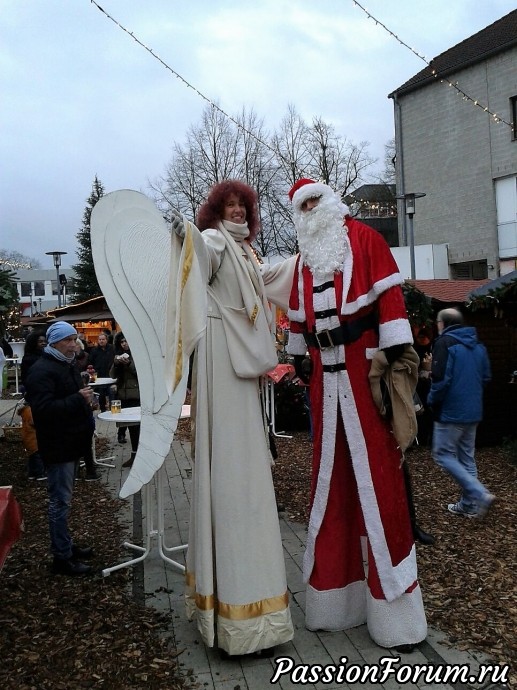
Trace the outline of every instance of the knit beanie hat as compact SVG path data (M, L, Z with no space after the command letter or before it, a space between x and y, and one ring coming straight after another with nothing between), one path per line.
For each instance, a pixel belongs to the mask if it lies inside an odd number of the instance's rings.
M50 326L46 334L47 341L48 345L52 345L72 335L77 336L77 332L75 328L68 323L63 321L58 321Z

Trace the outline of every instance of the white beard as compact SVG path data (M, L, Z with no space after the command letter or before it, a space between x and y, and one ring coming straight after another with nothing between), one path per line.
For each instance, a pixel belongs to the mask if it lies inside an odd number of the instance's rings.
M349 246L347 239L347 228L343 225L346 208L335 194L327 196L323 196L315 208L305 213L300 213L297 219L297 229L299 250L303 263L308 266L316 279L320 280L343 269L343 265Z

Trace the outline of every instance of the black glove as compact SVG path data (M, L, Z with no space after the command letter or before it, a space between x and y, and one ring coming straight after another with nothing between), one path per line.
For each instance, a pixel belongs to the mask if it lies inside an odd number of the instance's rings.
M296 374L304 384L308 385L312 368L312 366L309 358L304 355L294 355L294 365Z
M390 365L398 359L403 355L405 348L405 344L397 345L388 347L383 349L385 355L388 363Z

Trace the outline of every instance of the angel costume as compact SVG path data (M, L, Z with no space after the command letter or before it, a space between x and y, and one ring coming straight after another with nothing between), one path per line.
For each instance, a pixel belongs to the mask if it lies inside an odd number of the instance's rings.
M207 330L198 344L194 361L192 407L194 422L193 458L194 465L187 567L187 614L196 620L203 639L209 647L216 645L231 655L250 653L290 641L293 636L280 531L271 472L271 461L259 394L259 376L275 366L277 359L267 322L271 312L264 296L264 287L257 263L245 239L249 233L247 225L222 221L217 229L207 229L200 234L203 242L195 241L196 251L206 253L198 260L209 265Z
M308 348L312 365L310 392L314 445L311 511L304 565L304 579L308 582L306 594L306 624L309 629L341 630L367 623L371 638L382 647L415 644L425 639L427 629L420 588L417 579L416 555L411 529L402 468L402 454L389 425L380 415L372 396L368 376L373 358L378 349L413 342L400 284L402 277L382 235L347 215L341 241L346 246L340 269L313 273L301 259L295 272L289 310L291 329L288 348L291 354L304 356ZM303 179L293 195L293 206L300 208L303 200L334 194L328 186ZM331 245L327 244L322 264ZM323 241L316 236L310 242Z

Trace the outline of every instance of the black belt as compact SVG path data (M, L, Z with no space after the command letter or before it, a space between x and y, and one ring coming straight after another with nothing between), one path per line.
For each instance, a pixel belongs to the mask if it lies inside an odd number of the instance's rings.
M339 326L333 329L325 329L316 333L302 333L306 343L309 347L315 347L321 350L340 345L348 344L359 339L364 332L371 329L378 329L377 314L373 311L362 317L350 321L344 322Z

